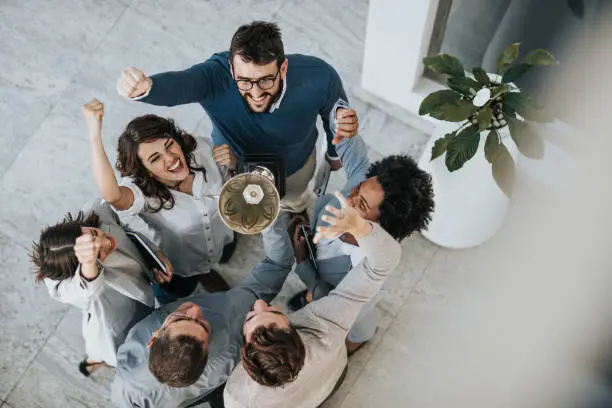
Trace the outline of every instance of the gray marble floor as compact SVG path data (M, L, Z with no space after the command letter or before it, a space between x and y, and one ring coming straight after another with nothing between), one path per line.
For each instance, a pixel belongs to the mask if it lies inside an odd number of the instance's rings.
M174 117L181 126L199 136L208 136L211 124L199 106L192 105L169 109L125 102L115 94L115 80L122 66L134 65L149 73L183 68L203 60L213 52L227 48L233 31L241 24L256 19L276 20L282 28L287 52L311 53L330 62L339 72L349 93L359 82L368 5L366 0L343 2L331 0L106 0L5 0L0 3L0 149L0 261L0 404L1 408L108 407L108 375L93 380L82 378L75 368L83 353L79 311L50 300L45 290L35 286L27 252L42 227L59 219L66 211L76 209L96 195L90 174L87 142L79 110L81 104L96 96L106 104L105 143L112 157L119 130L133 117L146 111ZM375 338L351 359L348 378L327 407L374 406L379 387L386 387L390 399L383 406L402 406L397 382L381 380L393 364L393 349L409 342L410 319L428 305L429 299L440 294L429 289L443 284L447 269L435 266L453 257L418 236L404 241L404 258L379 302L383 321ZM352 102L360 115L361 133L372 149L372 159L401 150L417 157L428 137L354 98ZM261 254L259 238L241 239L238 254L223 271L233 283L241 279ZM299 288L293 276L282 291L279 302ZM342 186L342 174L335 174L332 186Z

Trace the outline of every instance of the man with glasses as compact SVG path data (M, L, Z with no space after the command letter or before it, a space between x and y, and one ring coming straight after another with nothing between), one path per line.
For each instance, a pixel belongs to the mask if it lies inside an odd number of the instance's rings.
M255 266L249 275L241 284L227 292L204 293L163 306L136 324L130 331L117 353L117 364L116 375L111 388L111 399L119 407L163 408L170 407L184 408L207 400L213 408L222 407L222 387L240 358L240 349L243 342L242 324L258 299L270 302L281 289L294 261L291 245L277 245L282 240L287 240L288 214L282 214L271 229L262 234L266 258Z
M327 159L334 170L342 166L333 146L342 139L353 137L358 131L358 119L354 110L348 109L347 98L338 74L330 65L315 57L295 54L285 56L280 30L276 23L255 22L238 28L232 39L229 52L217 53L204 62L182 71L161 73L147 77L138 69L131 67L123 70L117 84L118 92L125 97L156 105L173 106L196 102L201 104L211 119L213 127L214 157L219 164L234 168L237 156L254 153L278 154L284 161L286 176L286 193L281 208L294 212L301 212L312 203L313 195L306 192L307 184L315 172L316 162L314 151L318 133L316 127L317 116L321 116L327 139Z

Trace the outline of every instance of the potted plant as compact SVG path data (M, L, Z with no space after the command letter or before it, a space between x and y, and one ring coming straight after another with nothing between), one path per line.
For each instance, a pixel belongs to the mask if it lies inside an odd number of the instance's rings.
M519 43L513 43L500 54L497 66L497 73L487 73L479 66L466 74L462 62L446 53L424 58L423 62L427 68L445 77L449 89L433 92L421 102L419 115L428 115L441 121L429 143L419 163L432 174L436 196L436 208L431 225L424 235L439 245L454 248L464 248L480 244L492 236L499 228L504 219L515 182L515 160L519 152L529 158L538 159L544 156L544 142L530 125L530 121L543 123L552 121L552 117L513 83L533 67L558 64L551 53L542 49L533 50L519 60Z

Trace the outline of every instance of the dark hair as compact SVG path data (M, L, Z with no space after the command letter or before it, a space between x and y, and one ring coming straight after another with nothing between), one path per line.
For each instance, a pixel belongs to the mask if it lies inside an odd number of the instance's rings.
M280 328L274 325L257 327L251 334L249 340L241 348L241 360L244 368L251 378L261 385L275 387L294 381L304 364L306 355L305 347L297 327L290 324L289 328Z
M164 139L171 138L179 145L184 155L189 169L193 171L202 171L206 177L206 170L202 167L193 167L194 160L193 153L197 146L197 142L195 138L175 125L173 120L160 117L151 113L134 119L128 124L124 132L119 136L116 166L122 176L130 176L146 197L158 198L159 206L150 208L153 213L163 209L169 209L173 208L175 201L170 189L165 185L151 176L138 156L138 148L141 143L151 142L156 139Z
M181 334L173 337L165 330L161 330L157 337L150 346L149 369L158 381L173 387L185 387L193 384L199 379L203 372L207 363L208 355L207 350L203 348L203 343L194 337Z
M271 22L257 21L252 22L252 23L240 26L233 36L230 44L229 55L230 64L233 64L234 55L240 56L244 62L252 62L258 65L266 65L275 60L279 69L285 59L284 48L282 41L280 29L277 24Z
M431 177L428 173L420 169L414 159L406 155L392 155L372 164L368 170L367 177L376 177L384 192L384 198L379 208L380 214L379 223L389 234L399 241L416 231L420 231L426 228L431 220L432 213L434 209L434 196Z
M30 255L31 262L34 264L37 284L45 278L60 281L70 278L74 275L79 263L74 250L74 246L77 238L82 235L81 227L100 227L100 218L96 213L92 212L86 215L80 210L75 219L71 213L67 213L63 221L52 226L45 228L41 233L38 244L34 241Z

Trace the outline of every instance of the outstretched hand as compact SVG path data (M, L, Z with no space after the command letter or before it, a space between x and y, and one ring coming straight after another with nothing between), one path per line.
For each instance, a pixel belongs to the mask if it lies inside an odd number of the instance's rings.
M332 239L344 233L351 233L355 238L359 238L369 233L372 229L372 225L360 216L356 209L348 206L344 197L338 192L333 193L340 202L340 209L328 205L324 208L329 214L323 215L321 219L330 225L326 226L318 226L313 242L317 243L322 239Z

